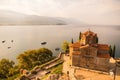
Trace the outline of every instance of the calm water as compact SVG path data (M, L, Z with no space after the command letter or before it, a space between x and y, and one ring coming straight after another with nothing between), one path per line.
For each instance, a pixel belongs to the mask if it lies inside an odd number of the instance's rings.
M38 26L0 26L0 59L3 58L8 58L12 60L16 61L16 56L17 56L21 53L22 53L27 50L32 49L37 49L43 47L45 47L51 49L53 51L54 55L56 55L60 52L55 51L55 48L59 47L60 48L62 43L65 41L67 41L71 42L71 39L73 38L75 42L76 40L77 42L80 30L82 32L89 30L87 29L90 28L90 30L98 34L99 39L99 43L108 44L112 45L112 47L115 43L116 47L116 54L117 58L119 56L120 58L120 26L106 26L108 27L102 26L94 26L84 27L80 26L66 25L62 26L50 25L42 25ZM45 42L44 41L48 43L45 45L41 45L41 42ZM3 40L5 40L5 43L2 43ZM12 43L11 40L14 40ZM8 47L11 47L9 50Z

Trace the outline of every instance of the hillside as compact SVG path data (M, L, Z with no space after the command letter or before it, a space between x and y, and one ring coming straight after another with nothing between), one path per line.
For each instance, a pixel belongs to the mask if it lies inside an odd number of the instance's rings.
M62 25L66 24L65 21L60 20L60 19L49 17L40 16L34 15L29 15L23 14L16 12L12 11L0 10L0 25Z

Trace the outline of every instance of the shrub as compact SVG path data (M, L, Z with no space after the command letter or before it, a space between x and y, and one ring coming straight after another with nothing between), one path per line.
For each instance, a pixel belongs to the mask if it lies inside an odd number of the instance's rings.
M37 74L37 71L33 70L32 72L31 70L31 74Z

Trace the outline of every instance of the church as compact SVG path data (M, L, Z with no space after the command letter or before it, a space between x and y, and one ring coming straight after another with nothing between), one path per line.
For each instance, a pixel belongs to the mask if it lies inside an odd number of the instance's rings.
M81 67L89 69L99 70L102 71L107 71L105 72L109 71L109 58L110 60L109 48L108 44L99 44L98 42L98 38L97 34L89 30L83 33L81 33L80 37L81 37L80 41L73 43L69 45L69 55L70 65L72 66Z

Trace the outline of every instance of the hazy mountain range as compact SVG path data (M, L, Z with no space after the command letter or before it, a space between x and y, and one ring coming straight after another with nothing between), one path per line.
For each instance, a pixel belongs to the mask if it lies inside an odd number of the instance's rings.
M34 15L28 15L12 11L6 10L0 10L0 25L67 25L72 24L85 25L89 25L85 23L74 19L69 19L71 18L67 19L69 18L54 17L55 18L51 17L49 17Z
M34 15L30 15L22 14L17 12L11 11L0 10L0 25L63 25L68 24L64 21L56 18L48 17Z

